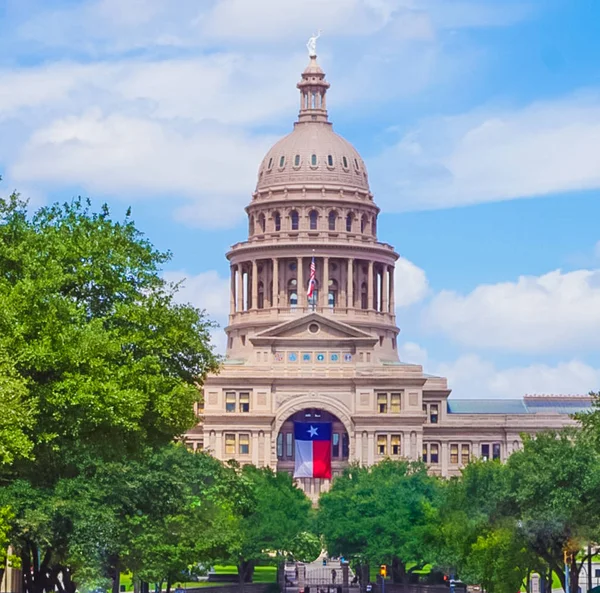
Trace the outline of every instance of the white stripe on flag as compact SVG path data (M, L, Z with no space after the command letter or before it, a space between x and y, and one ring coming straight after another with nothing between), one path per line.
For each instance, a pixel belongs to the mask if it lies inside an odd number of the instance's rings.
M294 478L313 478L313 442L309 440L295 440L295 465Z

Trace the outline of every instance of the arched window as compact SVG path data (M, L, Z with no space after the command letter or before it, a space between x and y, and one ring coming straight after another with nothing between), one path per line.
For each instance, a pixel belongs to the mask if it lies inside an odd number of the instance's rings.
M293 210L290 212L291 230L298 230L299 228L299 215L297 211Z
M367 225L367 216L365 215L364 214L361 218L361 233L365 233L365 232Z
M258 219L259 227L260 232L263 233L265 232L265 216L264 214L260 214Z
M365 310L368 309L368 290L367 283L363 282L361 286L361 309Z
M280 213L277 211L273 214L274 226L274 230L276 231L280 231L281 229L281 217Z
M299 154L297 154L296 156L295 154L294 165L295 167L299 167L300 165L300 158L301 158Z
M348 232L352 232L353 228L353 214L349 212L346 218L346 231Z
M348 163L346 155L345 157L344 155L342 160L343 164L343 168L345 169L348 169Z
M333 308L337 305L338 287L338 283L334 278L329 281L328 304L329 308Z
M264 307L264 285L262 281L258 283L258 289L257 308L259 309L263 309Z
M317 167L317 156L316 154L312 154L311 157L311 166L315 167L316 165Z
M288 301L290 308L295 308L298 303L297 284L297 280L294 278L289 280L287 289L288 295Z
M283 168L285 164L285 156L281 156L280 158L279 165L280 168Z
M328 217L329 229L331 231L335 231L336 229L337 213L335 210L331 210Z
M309 214L309 226L310 230L317 230L318 226L318 213L316 210L312 210Z
M327 158L327 162L329 167L333 167L334 166L334 162L333 157L330 153Z
M254 215L251 215L249 218L249 236L250 236L254 235L255 223Z
M267 169L269 172L272 168L273 164L273 160L272 156L269 160L267 168Z

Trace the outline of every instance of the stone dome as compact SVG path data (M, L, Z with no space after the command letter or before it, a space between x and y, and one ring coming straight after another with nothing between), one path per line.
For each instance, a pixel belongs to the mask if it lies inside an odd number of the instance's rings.
M269 151L261 163L258 176L257 192L279 186L332 185L349 189L369 192L368 178L365 164L355 148L346 140L334 132L328 119L326 105L326 94L330 85L325 79L325 74L316 61L316 56L311 56L310 62L297 86L300 91L300 112L293 131L275 144Z
M292 132L277 142L269 151L260 165L257 191L281 185L289 186L294 185L329 184L369 191L368 178L365 164L356 149L346 140L334 132L329 122L297 122Z

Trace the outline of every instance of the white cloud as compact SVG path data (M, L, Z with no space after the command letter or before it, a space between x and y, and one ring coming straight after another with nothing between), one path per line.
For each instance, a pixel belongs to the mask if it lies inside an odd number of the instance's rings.
M465 355L450 363L440 363L433 370L435 374L447 377L449 386L452 390L452 396L456 398L504 398L511 399L520 398L527 394L586 394L600 385L600 368L594 368L578 360L560 363L555 366L540 364L502 369L498 369L494 364L475 355Z
M470 347L487 348L524 353L577 351L600 347L600 270L582 270L566 273L557 270L538 277L522 276L517 281L479 286L469 294L464 295L451 291L443 291L434 297L425 312L427 325L433 329L442 331L455 340Z
M182 125L119 115L104 115L97 109L81 115L60 119L34 133L8 170L9 177L15 182L36 183L58 187L67 184L80 185L90 192L122 196L129 200L137 198L176 196L191 198L192 204L184 207L188 224L206 227L227 224L244 216L243 207L248 200L248 193L255 183L256 166L272 142L271 138L251 137L240 131L212 124Z
M181 282L179 290L176 295L176 301L183 304L190 304L206 311L208 317L218 322L219 326L211 330L211 341L216 352L220 354L225 354L226 346L226 336L224 329L228 322L229 308L229 294L230 280L219 275L217 271L212 270L194 275L187 274L183 271L168 271L163 273L163 277L169 282L177 284Z
M428 360L428 354L426 350L416 343L412 342L405 342L399 345L398 350L399 357L401 362L417 364L425 367Z
M395 276L394 280L395 286L395 299L396 307L404 307L412 305L421 301L427 296L429 289L428 282L425 271L401 256L396 263L395 268Z
M596 157L596 148L600 143L600 92L590 91L561 99L536 103L516 109L480 109L460 116L431 118L404 136L400 142L377 157L371 165L371 174L377 185L379 200L387 209L402 210L441 208L589 189L600 187L600 162Z

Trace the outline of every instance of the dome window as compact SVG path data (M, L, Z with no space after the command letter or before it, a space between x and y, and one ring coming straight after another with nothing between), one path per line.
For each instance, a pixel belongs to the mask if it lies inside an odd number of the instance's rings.
M357 159L355 157L354 162L356 171L359 172L360 170L359 164Z
M318 163L317 159L317 155L316 154L312 154L311 157L311 166L316 167Z
M346 218L346 231L348 232L352 232L353 222L353 217L352 213L349 213Z
M300 165L300 156L298 153L296 156L295 154L294 165L295 167L299 167Z
M273 159L272 156L269 160L267 168L267 170L271 171L273 164Z
M343 166L344 169L348 169L348 161L346 156L344 156L342 160Z
M280 159L279 163L279 167L282 168L285 166L285 156L281 156Z
M330 231L335 231L336 229L337 213L335 210L331 210L329 214L328 220L329 228Z
M310 230L317 230L318 226L318 213L316 210L312 210L309 214L309 226Z
M297 211L293 210L290 214L291 226L291 230L296 231L299 229L299 216Z
M274 222L274 227L275 231L280 231L281 229L281 217L279 212L275 212L273 216Z
M329 168L334 166L334 162L333 157L332 155L328 155L327 160Z

